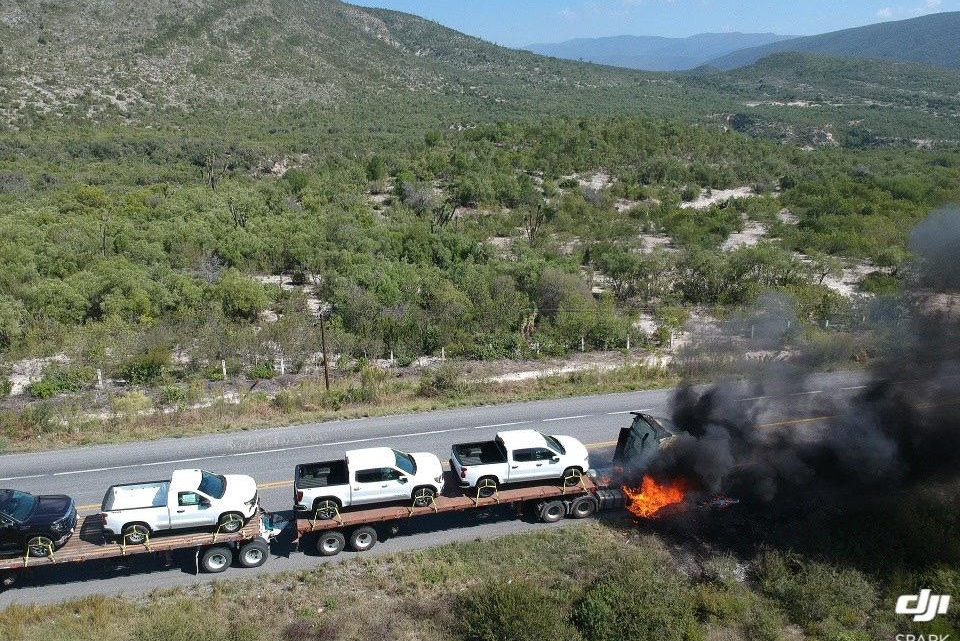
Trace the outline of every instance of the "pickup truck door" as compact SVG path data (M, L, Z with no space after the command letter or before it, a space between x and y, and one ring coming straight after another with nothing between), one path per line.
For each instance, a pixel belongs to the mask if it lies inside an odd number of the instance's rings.
M541 478L558 477L562 474L558 455L547 448L541 447L514 450L511 454L509 480L514 481L532 480Z
M170 513L170 528L174 529L204 526L216 523L217 516L212 513L212 508L209 499L196 492L190 491L178 491L171 502L168 502Z
M393 468L374 468L365 470L359 470L354 473L354 481L351 486L351 503L355 505L398 500L410 495L409 479L400 471Z

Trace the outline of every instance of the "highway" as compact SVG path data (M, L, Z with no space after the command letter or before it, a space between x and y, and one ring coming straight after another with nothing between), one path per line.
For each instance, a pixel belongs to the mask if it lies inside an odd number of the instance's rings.
M342 457L344 450L387 445L412 452L429 451L447 461L452 443L492 438L498 430L529 428L577 437L591 448L593 466L601 467L609 462L619 428L629 425L632 410L668 414L672 389L531 402L284 427L180 439L173 439L0 457L0 485L39 494L61 493L73 496L82 515L96 512L108 485L168 478L173 469L199 467L220 473L249 474L258 480L263 507L268 511L289 512L292 502L292 475L294 464ZM11 604L55 602L93 594L142 594L145 590L174 587L212 580L209 575L195 576L192 555L167 568L148 555L115 563L38 568L16 588L0 593L0 609ZM745 385L739 400L746 409L758 411L761 423L772 426L797 419L809 419L824 415L835 401L855 394L864 387L864 374L844 372L810 376L804 387L760 392ZM405 525L402 536L391 537L369 552L383 554L554 526L516 521L507 509L499 513L425 517ZM258 570L232 568L216 578L248 578L264 573L305 569L354 557L348 551L332 559L294 552L281 540L274 547L274 558Z

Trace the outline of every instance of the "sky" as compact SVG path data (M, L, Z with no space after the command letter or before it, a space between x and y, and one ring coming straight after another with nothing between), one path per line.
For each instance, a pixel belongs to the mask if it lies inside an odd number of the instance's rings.
M622 35L653 35L680 37L706 32L772 32L789 35L809 35L888 20L898 20L936 12L960 10L960 0L346 0L355 4L387 8L420 15L460 31L503 45L518 47L535 43L558 42L574 38Z

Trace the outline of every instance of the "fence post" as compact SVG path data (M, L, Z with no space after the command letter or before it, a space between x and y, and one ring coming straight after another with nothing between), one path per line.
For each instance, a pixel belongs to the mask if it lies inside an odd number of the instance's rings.
M583 352L585 351L585 339L582 335L580 338L580 351Z
M97 378L97 388L101 391L104 387L102 369L97 368L96 372Z
M285 359L281 355L280 360L280 375L283 376L285 375Z
M227 378L227 370L226 366L225 359L221 359L221 367L224 384L226 382Z
M445 353L445 347L441 347L441 360L444 361L446 360Z
M626 349L629 351L631 348L631 337L630 333L628 333L626 339Z

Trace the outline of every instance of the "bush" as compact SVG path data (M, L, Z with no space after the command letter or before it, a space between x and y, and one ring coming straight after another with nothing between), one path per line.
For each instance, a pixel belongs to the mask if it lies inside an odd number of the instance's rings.
M417 392L420 396L431 398L446 396L455 396L466 393L467 387L462 371L456 364L444 363L438 367L425 371L420 378Z
M31 384L28 391L32 397L40 399L49 399L61 393L76 392L81 391L91 384L96 374L89 368L83 367L64 367L56 366L46 370L41 381Z
M159 382L163 377L165 371L171 363L171 355L168 349L157 348L134 358L115 372L116 376L135 385L150 385Z
M270 304L270 299L265 290L260 284L245 277L235 270L229 270L216 287L215 294L220 301L225 315L232 319L238 320L255 321L260 313Z
M182 387L177 385L166 385L160 391L160 401L162 405L172 407L180 406L186 403L188 395L186 390Z
M112 399L112 406L114 413L132 417L137 414L150 410L153 406L151 399L142 392L138 391L134 391L123 395L117 396Z
M12 381L8 378L4 377L3 379L0 379L0 398L9 396L12 391L13 385Z
M602 578L588 590L573 612L573 621L585 639L593 641L621 641L626 638L632 641L699 640L702 636L688 588L673 572L663 572L660 562L650 557L637 555Z
M504 583L500 580L491 580L477 586L460 599L459 608L462 617L463 637L469 641L558 641L575 638L575 632L567 622L564 604L551 592L538 585L522 582Z
M276 375L274 364L269 361L264 361L256 364L251 370L250 374L253 379L260 380L268 380L273 379Z
M387 372L374 365L366 365L360 371L360 387L352 389L354 401L361 402L372 403L377 401L380 397L382 393L384 384L387 376Z

